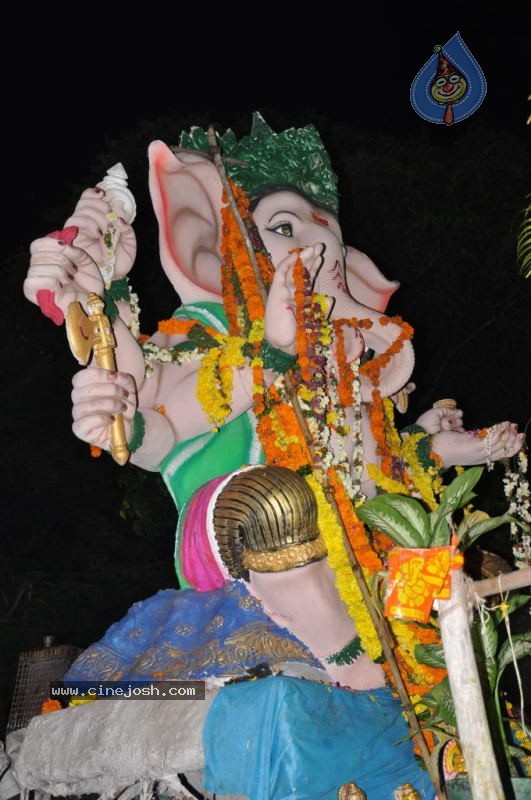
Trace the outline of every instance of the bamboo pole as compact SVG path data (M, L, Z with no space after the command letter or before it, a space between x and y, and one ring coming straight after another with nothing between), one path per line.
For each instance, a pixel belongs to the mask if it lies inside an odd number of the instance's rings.
M468 603L469 593L465 576L462 570L452 570L451 575L451 596L449 600L439 600L439 621L448 676L455 709L459 739L467 769L473 800L504 800L505 795L498 770L482 693L480 680L470 632Z
M531 566L508 573L503 573L498 576L473 582L472 588L475 594L480 597L485 597L502 592L516 589L531 586Z
M385 657L388 663L410 728L428 773L440 800L446 800L446 795L440 784L439 777L430 757L430 753L411 702L394 653L395 640L389 623L375 603L358 560L350 543L341 515L331 488L324 474L321 480L326 497L334 511L343 533L343 539L354 576L357 582L375 628ZM251 240L241 216L224 167L214 128L209 126L207 134L212 158L218 172L229 204L234 214L244 241L262 299L266 300L267 296ZM291 374L289 371L286 376L286 389L312 457L315 463L313 440L299 405Z

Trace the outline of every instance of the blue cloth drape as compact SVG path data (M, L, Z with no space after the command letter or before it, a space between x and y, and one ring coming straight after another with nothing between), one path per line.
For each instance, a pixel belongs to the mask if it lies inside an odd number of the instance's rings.
M368 800L391 800L394 790L405 783L412 783L424 800L436 798L428 776L417 764L399 701L385 688L361 692L353 692L306 680L277 676L223 687L208 713L204 730L204 743L206 758L206 789L221 794L243 794L254 800L336 800L339 786L353 780L366 792Z

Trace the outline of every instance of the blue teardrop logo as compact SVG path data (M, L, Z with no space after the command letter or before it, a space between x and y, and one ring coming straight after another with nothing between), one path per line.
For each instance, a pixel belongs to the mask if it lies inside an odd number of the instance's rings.
M417 114L427 121L437 124L451 125L467 118L479 108L487 92L487 85L483 71L463 40L458 31L444 46L435 46L433 54L418 73L411 86L410 97L411 103Z

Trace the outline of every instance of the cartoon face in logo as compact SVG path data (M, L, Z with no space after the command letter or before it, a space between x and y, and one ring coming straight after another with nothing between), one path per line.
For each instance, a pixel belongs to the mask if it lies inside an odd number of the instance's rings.
M453 103L463 97L467 89L467 83L465 79L462 75L443 53L441 46L436 46L433 51L438 54L438 60L436 72L430 87L430 92L435 101L439 103L448 104Z
M466 79L454 70L450 75L437 75L431 85L430 90L432 96L438 103L449 103L454 102L461 98L465 94L467 87Z

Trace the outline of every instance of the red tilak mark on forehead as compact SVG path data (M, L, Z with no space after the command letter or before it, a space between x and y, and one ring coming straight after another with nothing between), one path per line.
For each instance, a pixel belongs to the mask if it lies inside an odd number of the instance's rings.
M311 215L313 220L319 224L320 224L326 227L329 227L329 221L326 219L319 216L314 212L312 212Z

